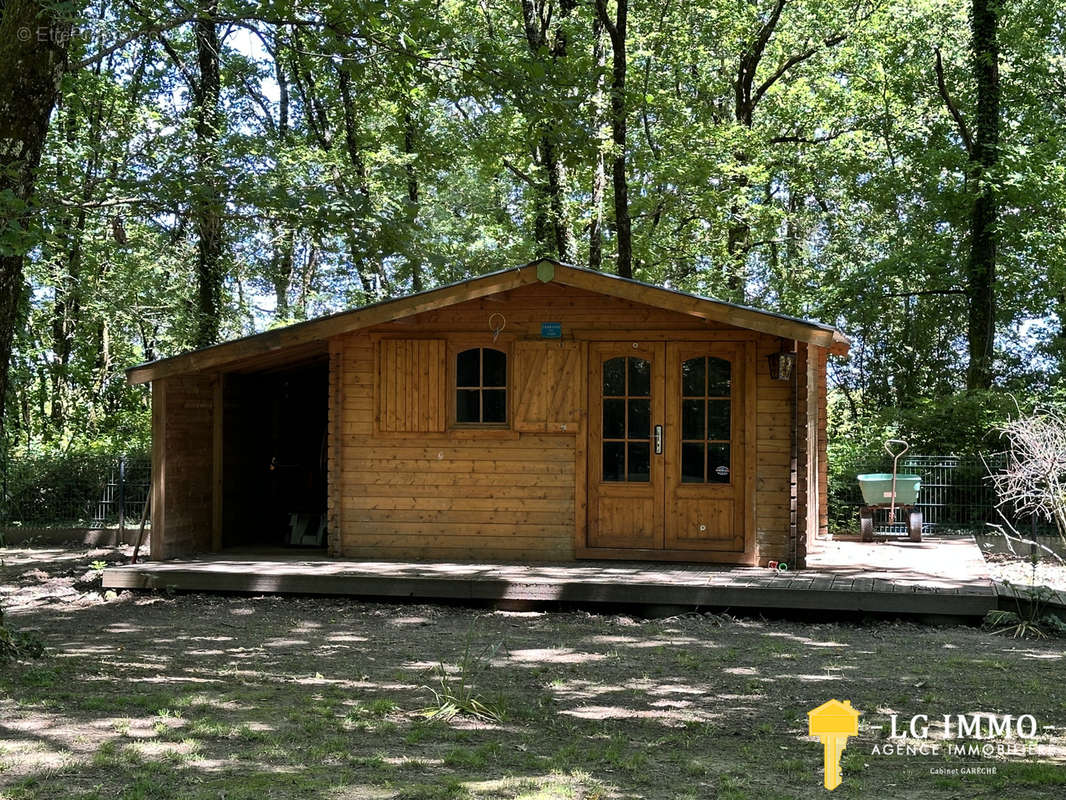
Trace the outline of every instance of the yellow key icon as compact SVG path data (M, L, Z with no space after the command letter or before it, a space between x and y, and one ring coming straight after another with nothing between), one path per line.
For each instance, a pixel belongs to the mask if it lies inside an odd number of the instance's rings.
M808 712L809 722L809 735L818 737L823 744L824 756L824 785L827 790L833 790L839 786L842 779L840 765L840 759L847 744L848 737L857 735L859 712L846 700L842 702L833 699Z

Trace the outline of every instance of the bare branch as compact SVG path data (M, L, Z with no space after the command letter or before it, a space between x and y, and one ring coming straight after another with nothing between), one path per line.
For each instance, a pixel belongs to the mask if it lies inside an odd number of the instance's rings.
M807 60L822 50L831 48L847 39L848 34L842 33L827 38L821 46L812 47L800 53L795 54L783 60L773 74L763 81L755 92L752 101L752 105L757 105L762 96L787 72L793 67Z
M858 132L862 128L846 128L822 135L807 137L798 134L784 135L771 138L769 143L774 144L792 143L801 144L820 144L829 142L847 134Z
M103 199L94 201L83 201L73 200L66 198L60 197L56 199L63 207L80 209L103 208L124 205L143 205L148 203L149 201L141 197L124 197Z
M197 79L189 69L181 57L162 33L155 33L154 36L160 43L167 54L186 82L190 92L197 98L199 95L199 83Z
M1066 565L1066 560L1052 549L1030 538L1025 537L1019 533L1015 527L1003 513L1001 509L997 508L997 512L1003 520L1005 524L987 523L989 527L995 529L1003 536L1012 555L1019 555L1013 548L1012 542L1029 545L1045 552L1061 563ZM1005 530L1005 526L1010 529L1010 533Z
M888 292L882 293L881 297L913 297L931 295L964 295L968 292L963 289L951 288L942 288L938 289L919 290L908 292Z
M998 497L997 510L1010 506L1019 514L1027 514L1042 518L1054 524L1061 539L1066 545L1066 416L1050 408L1038 408L1030 414L1022 415L1004 425L999 431L1007 441L1007 466L999 472L988 471Z
M501 161L505 167L517 177L531 186L542 190L546 188L546 184L537 180L516 166L509 159L505 158Z
M968 155L973 156L974 150L974 144L972 136L961 113L951 97L945 81L942 57L940 47L935 47L935 70L939 93L956 124Z
M158 35L192 21L197 15L189 15L143 27L106 47L86 57L72 66L71 71L81 69L98 62L134 41L143 37Z

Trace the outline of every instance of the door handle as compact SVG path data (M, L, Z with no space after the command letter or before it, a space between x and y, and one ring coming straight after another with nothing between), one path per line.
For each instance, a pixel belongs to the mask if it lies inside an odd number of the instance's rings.
M662 454L663 450L663 425L656 425L654 429L654 450L655 454Z

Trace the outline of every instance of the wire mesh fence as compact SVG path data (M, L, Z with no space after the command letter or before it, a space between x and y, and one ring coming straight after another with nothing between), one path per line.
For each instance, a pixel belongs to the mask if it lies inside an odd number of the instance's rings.
M11 460L5 465L0 498L0 525L33 528L98 528L132 526L139 523L150 489L150 458L147 454L110 455L76 454L39 456Z
M34 457L9 460L0 476L0 526L55 528L137 526L150 490L150 456L141 452L117 456L86 454ZM899 471L922 476L917 506L924 516L924 530L937 532L982 530L1001 521L996 510L998 500L987 470L1005 466L1004 455L998 454L984 458L948 455L909 455L900 460ZM837 531L858 530L858 509L864 504L856 476L863 473L892 472L892 460L886 456L831 466L828 504L831 528ZM1020 530L1030 531L1032 519L1011 519Z
M988 478L989 470L999 470L1007 465L1004 453L983 456L927 455L909 455L899 459L898 472L920 475L922 479L916 508L923 513L923 530L933 532L970 531L988 530L989 523L1001 523L1002 519L997 511L999 500L992 482ZM892 458L885 456L833 466L828 501L831 526L840 532L858 529L858 509L865 505L857 479L858 474L892 472ZM1030 531L1034 522L1030 517L1014 515L1010 508L1003 508L1004 513L1019 530ZM1046 526L1037 521L1037 527L1041 533Z

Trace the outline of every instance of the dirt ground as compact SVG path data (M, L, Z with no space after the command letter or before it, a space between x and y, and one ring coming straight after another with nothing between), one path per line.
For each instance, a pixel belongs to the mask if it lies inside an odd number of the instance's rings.
M847 699L861 712L859 735L848 740L838 798L1045 798L1066 796L1066 640L1017 641L973 627L932 627L891 620L817 623L693 613L659 620L581 611L515 612L441 605L365 603L347 599L100 592L97 562L125 562L126 550L0 549L0 600L13 627L37 629L48 648L44 659L0 666L0 798L127 799L403 798L407 800L443 798L702 798L808 798L822 794L822 744L807 735L807 712L830 698ZM461 715L447 722L425 719L434 701L435 665L446 664L454 687L465 652L476 695L503 714L501 722L480 722ZM944 740L942 716L973 713L1035 717L1037 739ZM904 729L913 715L928 715L931 739L889 739L894 712ZM978 745L977 754L947 755L948 744ZM900 743L903 754L885 752Z
M1006 581L1019 586L1045 586L1058 591L1066 591L1066 564L1041 550L1037 550L1035 561L1031 556L1030 548L1026 544L1016 543L1011 546L1001 537L987 535L978 537L978 544L984 555L991 577L999 581ZM1066 559L1066 547L1057 536L1036 537L1040 544L1056 553L1061 559Z
M998 553L986 553L985 557L991 577L999 581L1006 581L1021 587L1044 586L1060 591L1066 591L1066 565L1046 559L1038 562L1034 565L1030 559L1024 557Z

